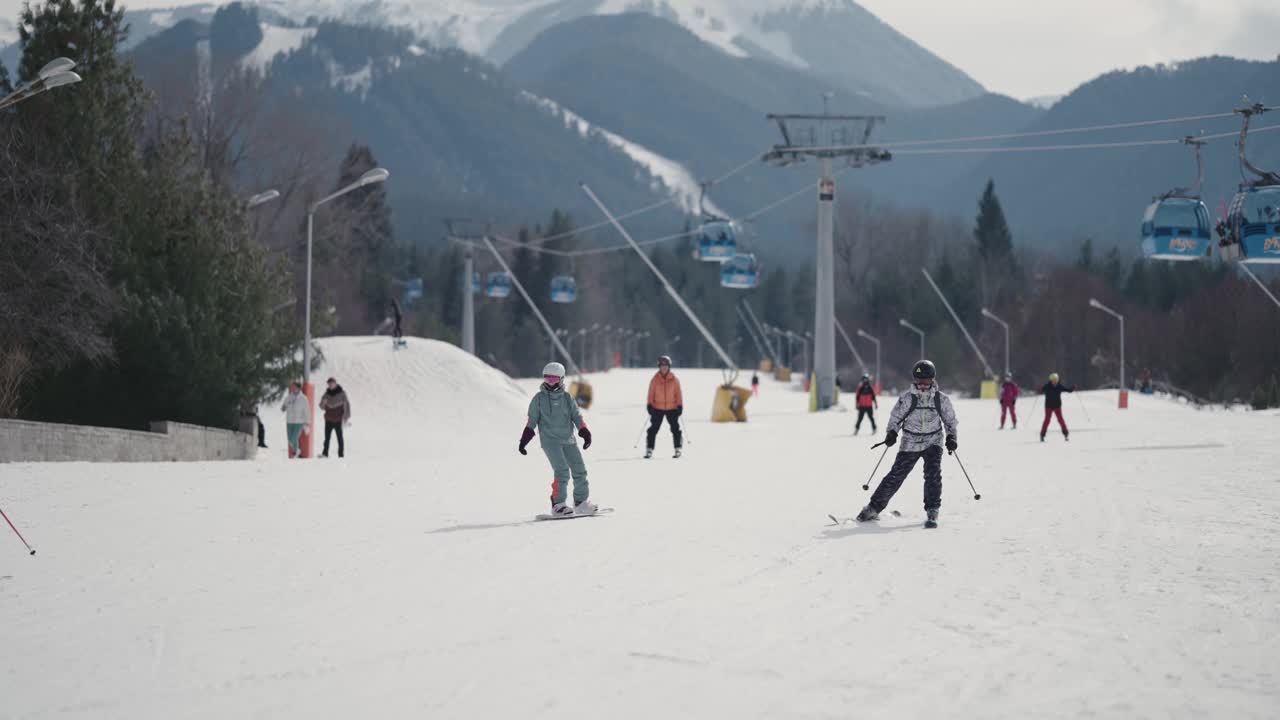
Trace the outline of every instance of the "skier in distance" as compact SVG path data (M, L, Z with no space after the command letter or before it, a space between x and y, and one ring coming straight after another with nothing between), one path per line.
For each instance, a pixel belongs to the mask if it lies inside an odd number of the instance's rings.
M1012 419L1012 429L1016 430L1017 422L1015 405L1021 389L1014 380L1011 372L1006 372L1001 388L999 398L1001 409L1000 430L1004 429L1007 414Z
M878 399L869 374L864 373L856 390L856 404L858 412L854 435L858 434L864 417L869 419L873 435L878 431L873 410L878 408Z
M940 392L936 383L936 368L932 362L922 359L912 370L912 387L900 396L888 420L884 444L891 447L897 443L900 430L904 436L893 466L877 488L868 504L855 519L860 522L877 520L919 459L924 458L924 507L927 518L925 527L936 528L941 503L942 483L941 463L943 447L952 454L958 448L957 429L958 422L950 398Z
M1044 442L1051 418L1056 417L1063 434L1064 440L1069 441L1069 431L1062 414L1062 393L1075 391L1075 386L1065 387L1059 381L1059 374L1054 372L1049 375L1048 382L1040 389L1044 398L1044 405L1045 415L1040 434L1040 441Z
M645 459L652 458L657 436L665 417L672 433L674 448L674 458L681 458L683 434L679 423L683 412L682 390L679 379L671 372L671 357L664 355L658 359L658 370L652 378L648 391L646 408L650 418L650 426L647 432Z

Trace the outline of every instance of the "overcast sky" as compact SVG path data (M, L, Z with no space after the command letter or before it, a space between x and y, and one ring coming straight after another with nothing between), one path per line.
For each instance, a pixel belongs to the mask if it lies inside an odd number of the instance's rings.
M1280 0L858 0L862 5L911 38L974 77L988 89L1022 99L1035 96L1063 94L1107 71L1216 54L1271 60L1280 55ZM154 8L185 4L179 0L125 0L125 5L133 9ZM22 0L0 0L0 12L6 20L15 19ZM428 4L443 0L417 0Z
M1280 54L1280 0L857 0L863 6L923 46L960 68L992 91L1023 99L1035 96L1063 94L1108 71L1217 54L1253 59L1275 60Z

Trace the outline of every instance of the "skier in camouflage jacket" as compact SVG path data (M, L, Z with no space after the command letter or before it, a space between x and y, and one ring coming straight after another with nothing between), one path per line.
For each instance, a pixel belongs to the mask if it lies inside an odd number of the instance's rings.
M885 445L892 446L898 443L899 432L903 437L893 466L877 488L869 503L858 516L859 521L874 520L883 511L918 461L924 458L924 508L931 524L935 523L940 506L942 485L941 462L943 449L953 453L958 447L957 418L950 398L939 391L936 382L936 371L931 361L923 360L912 369L913 386L901 395L888 420Z

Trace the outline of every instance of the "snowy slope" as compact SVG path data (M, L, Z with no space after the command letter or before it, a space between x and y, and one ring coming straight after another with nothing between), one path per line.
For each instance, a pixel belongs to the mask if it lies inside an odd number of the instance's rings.
M682 164L609 131L594 127L585 119L555 102L522 90L522 97L564 121L565 125L576 130L585 137L598 132L606 141L626 154L649 173L659 185L652 188L655 192L664 191L673 197L678 207L690 214L695 214L702 210L721 217L729 216L708 198L700 208L699 202L701 194L700 181Z
M597 442L587 453L594 498L619 508L613 516L552 523L528 522L545 507L549 473L535 445L527 458L515 453L525 400L499 375L424 341L393 355L385 338L326 342L333 369L351 393L356 415L347 460L284 461L279 420L270 426L271 457L248 463L0 466L0 503L40 552L33 559L8 535L0 543L3 715L22 718L431 717L515 718L1188 717L1271 718L1280 704L1280 659L1273 640L1280 627L1280 490L1274 414L1200 411L1140 396L1129 411L1114 410L1114 391L1067 397L1072 442L1037 442L1024 399L1022 430L997 432L995 403L960 399L961 453L984 498L975 503L954 459L944 460L943 528L922 531L918 469L891 506L904 514L870 526L824 527L826 512L854 513L867 497L859 487L878 459L868 436L850 438L851 413L804 413L804 396L766 380L745 426L707 423L716 371L683 371L690 442L685 458L673 462L665 429L656 459L642 462L633 448L650 371L617 371L595 379L598 404L587 414Z

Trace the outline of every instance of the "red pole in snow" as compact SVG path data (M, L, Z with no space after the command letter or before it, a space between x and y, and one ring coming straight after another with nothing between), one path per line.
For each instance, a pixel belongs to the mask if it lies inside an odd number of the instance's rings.
M35 549L31 547L4 512L0 508L0 517L4 517L4 518L13 531L20 539L30 552L30 555L35 555L36 553Z

